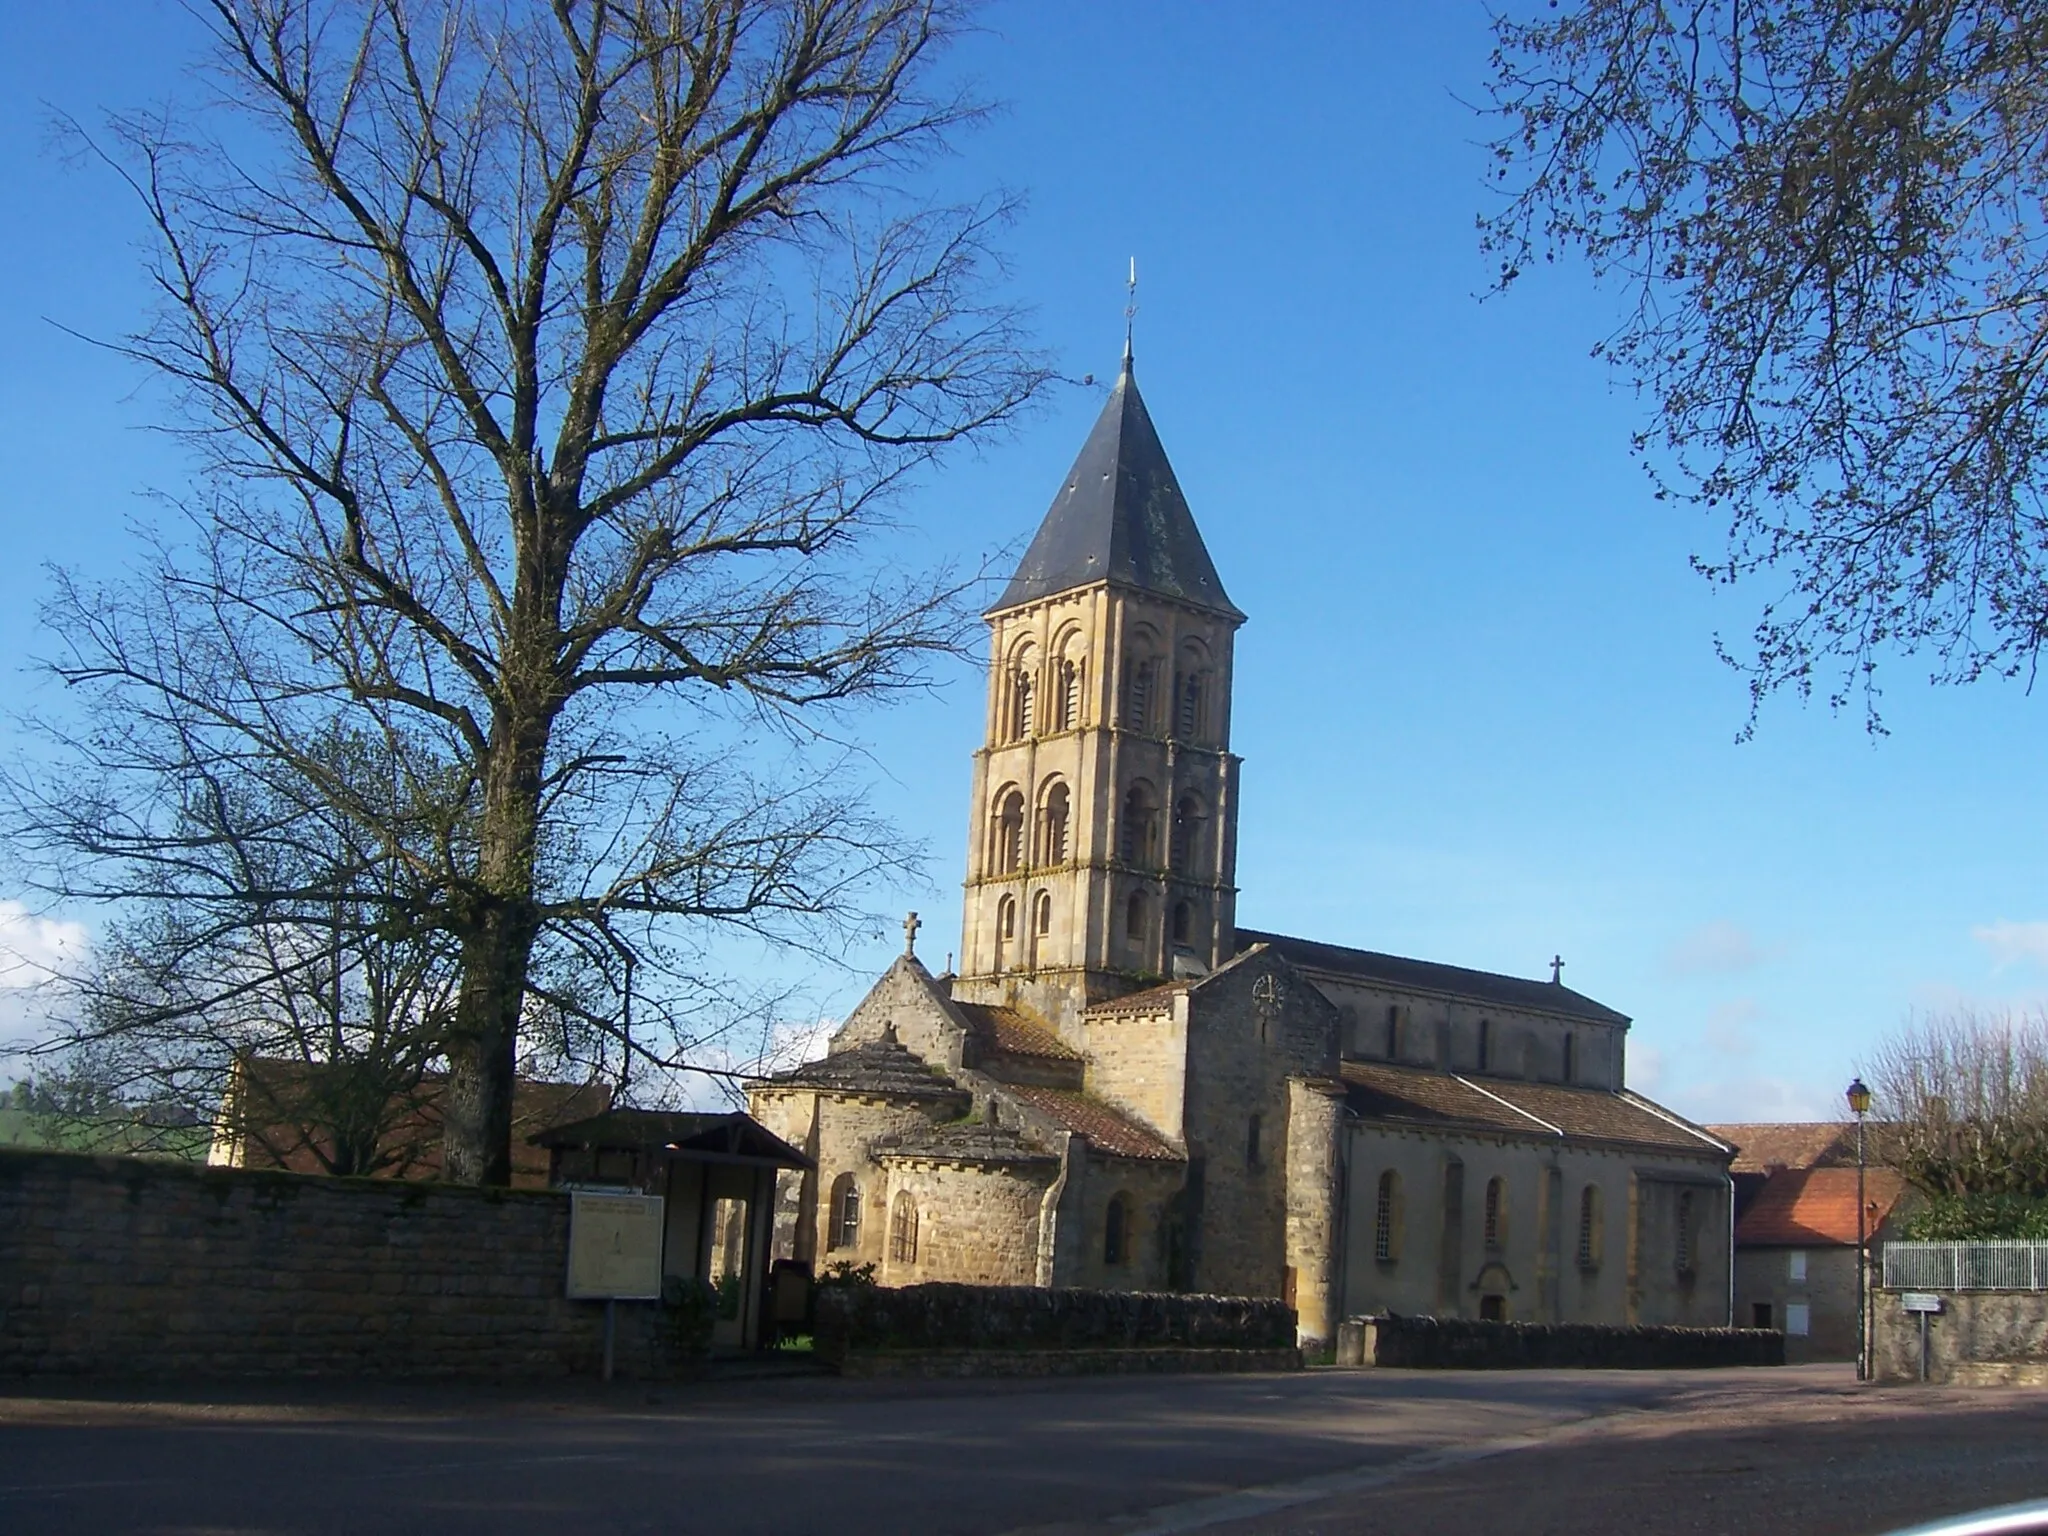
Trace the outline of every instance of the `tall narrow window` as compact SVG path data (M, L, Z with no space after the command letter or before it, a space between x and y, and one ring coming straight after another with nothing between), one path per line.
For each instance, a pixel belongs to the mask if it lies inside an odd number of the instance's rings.
M1246 1163L1248 1168L1257 1169L1261 1164L1261 1133L1262 1127L1261 1116L1255 1113L1249 1116L1247 1124Z
M1202 846L1201 830L1206 820L1204 804L1197 796L1189 795L1181 798L1175 805L1170 840L1170 868L1181 873L1194 873L1197 854Z
M1200 740L1202 735L1205 677L1199 672L1183 675L1178 690L1178 706L1175 735L1180 741L1193 743Z
M1399 1035L1400 1009L1398 1005L1389 1004L1386 1013L1384 1043L1386 1060L1393 1061L1398 1059L1400 1042Z
M829 1212L829 1247L836 1249L858 1247L861 1219L861 1196L857 1185L851 1173L843 1173L833 1182Z
M1146 900L1143 891L1133 891L1127 901L1125 917L1126 936L1133 945L1142 944L1146 936Z
M1104 1263L1108 1266L1122 1266L1130 1260L1130 1209L1128 1197L1119 1193L1109 1201L1105 1215L1104 1244Z
M1483 1241L1487 1252L1500 1252L1505 1246L1504 1182L1499 1176L1489 1180L1485 1190L1483 1214Z
M1045 794L1041 817L1041 864L1057 865L1067 861L1071 794L1064 782L1055 782Z
M915 1202L908 1193L899 1193L894 1202L891 1213L889 1258L893 1263L914 1264L918 1255L919 1215Z
M1155 684L1158 664L1153 658L1138 658L1131 661L1125 697L1124 725L1128 730L1149 732L1153 726Z
M1013 674L1009 739L1013 741L1024 739L1032 733L1034 708L1033 691L1033 680L1029 672L1020 670Z
M1012 789L999 801L996 827L995 870L998 874L1014 873L1023 864L1024 835L1024 799L1021 791Z
M1123 863L1142 868L1156 868L1158 860L1158 813L1157 804L1150 786L1141 782L1131 786L1124 798L1119 836L1119 852Z
M1567 1083L1574 1083L1577 1077L1576 1050L1576 1036L1567 1031L1562 1042L1562 1080Z
M1175 904L1172 911L1171 933L1173 942L1177 945L1184 945L1190 942L1193 924L1192 907L1188 901L1182 901Z
M1477 1061L1478 1071L1489 1071L1493 1064L1493 1027L1490 1020L1481 1019L1478 1026Z
M1577 1246L1577 1264L1580 1269L1589 1271L1598 1267L1600 1242L1600 1192L1597 1186L1589 1184L1582 1188L1579 1213L1579 1224Z
M1050 932L1052 916L1052 898L1050 893L1041 891L1036 898L1033 928L1036 935L1042 937Z
M999 900L996 917L996 966L999 971L1013 967L1018 958L1017 933L1017 904L1015 896L1005 895Z
M1374 1231L1374 1256L1378 1262L1394 1262L1398 1252L1397 1207L1399 1196L1399 1175L1391 1169L1381 1175L1378 1184Z
M1068 658L1060 660L1057 670L1057 729L1064 731L1076 729L1081 725L1082 666L1077 659Z
M1675 1248L1676 1268L1682 1274L1690 1274L1694 1269L1695 1249L1693 1220L1694 1214L1694 1197L1690 1190L1679 1192L1676 1214Z

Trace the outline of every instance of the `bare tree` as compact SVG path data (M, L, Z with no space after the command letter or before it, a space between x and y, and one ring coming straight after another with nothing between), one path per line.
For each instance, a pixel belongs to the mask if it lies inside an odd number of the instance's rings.
M1878 1114L1877 1146L1882 1156L1928 1194L1946 1197L2013 1196L2048 1200L2048 1015L1982 1015L1966 1010L1914 1020L1883 1042L1867 1067Z
M937 53L962 16L935 0L210 0L215 95L202 112L119 119L108 147L150 214L163 311L126 349L171 382L210 475L188 540L136 583L61 591L50 615L68 650L55 669L114 713L153 708L194 740L193 757L278 760L405 870L392 920L451 940L459 977L445 1026L447 1171L463 1182L505 1182L515 1055L549 937L586 956L679 942L673 919L706 919L782 936L831 930L873 874L908 856L863 810L842 764L816 760L838 711L921 682L923 660L960 641L959 581L947 574L891 574L871 539L893 490L941 445L1008 420L1047 377L1021 350L1014 317L983 297L987 241L1006 205L938 206L916 191L920 169L978 109L934 85ZM147 843L165 829L98 785L68 798L62 776L17 799L57 892L122 894L95 820L103 812ZM402 751L459 837L387 836L376 796L336 775L316 750L340 723Z
M1547 12L1497 19L1490 110L1501 118L1492 177L1505 202L1481 224L1504 288L1538 262L1576 251L1633 297L1619 329L1600 349L1655 400L1658 424L1638 439L1659 482L1726 516L1726 550L1694 563L1717 583L1775 573L1787 586L1763 611L1745 656L1722 652L1749 675L1755 711L1779 687L1809 695L1820 671L1831 705L1861 694L1870 728L1879 729L1874 671L1883 650L1928 651L1940 681L2034 674L2048 630L2042 415L2048 380L2048 242L2041 237L2048 184L2048 11L2021 0L1708 0L1674 7L1655 0L1555 0Z

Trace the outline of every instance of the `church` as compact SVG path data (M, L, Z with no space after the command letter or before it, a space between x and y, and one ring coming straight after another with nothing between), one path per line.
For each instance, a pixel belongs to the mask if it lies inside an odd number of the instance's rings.
M816 1165L780 1176L774 1252L815 1268L870 1265L885 1285L938 1281L1286 1296L1306 1345L1330 1341L1341 1318L1377 1312L1518 1320L1725 1326L1730 1320L1731 1146L1624 1087L1628 1017L1561 984L1513 977L1239 927L1236 882L1240 760L1230 752L1233 640L1245 617L1227 597L1138 389L1128 349L1119 380L1014 576L986 617L990 632L985 744L974 754L962 946L957 972L934 976L916 955L914 915L904 951L845 1020L821 1059L747 1085L753 1115Z

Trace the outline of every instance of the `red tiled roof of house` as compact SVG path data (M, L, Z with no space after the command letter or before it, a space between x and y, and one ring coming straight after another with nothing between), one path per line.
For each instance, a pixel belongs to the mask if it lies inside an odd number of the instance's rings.
M1085 1137L1094 1148L1116 1156L1154 1160L1178 1160L1181 1155L1153 1131L1108 1104L1078 1092L1034 1086L1006 1085L1004 1092L1044 1114L1062 1128Z
M1776 1168L1793 1169L1854 1166L1854 1126L1837 1122L1711 1124L1707 1129L1739 1150L1731 1170L1740 1173L1761 1173Z
M1069 1046L1049 1027L1032 1019L1014 1007L956 1002L952 1005L966 1018L970 1026L979 1036L984 1049L997 1054L1055 1060L1081 1061L1081 1053Z
M1804 1246L1853 1245L1857 1239L1857 1171L1853 1168L1782 1169L1766 1181L1736 1223L1737 1246ZM1870 1168L1866 1173L1867 1233L1872 1232L1887 1218L1907 1187L1902 1176L1889 1168Z

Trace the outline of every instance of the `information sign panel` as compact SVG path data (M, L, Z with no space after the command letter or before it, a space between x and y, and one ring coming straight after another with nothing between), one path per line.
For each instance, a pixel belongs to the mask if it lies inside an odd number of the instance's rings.
M1944 1310L1943 1298L1938 1294L1907 1292L1902 1294L1901 1303L1903 1310L1908 1313L1937 1314Z
M626 1193L573 1191L571 1208L567 1295L573 1299L659 1299L660 1293L664 1201L660 1197Z

